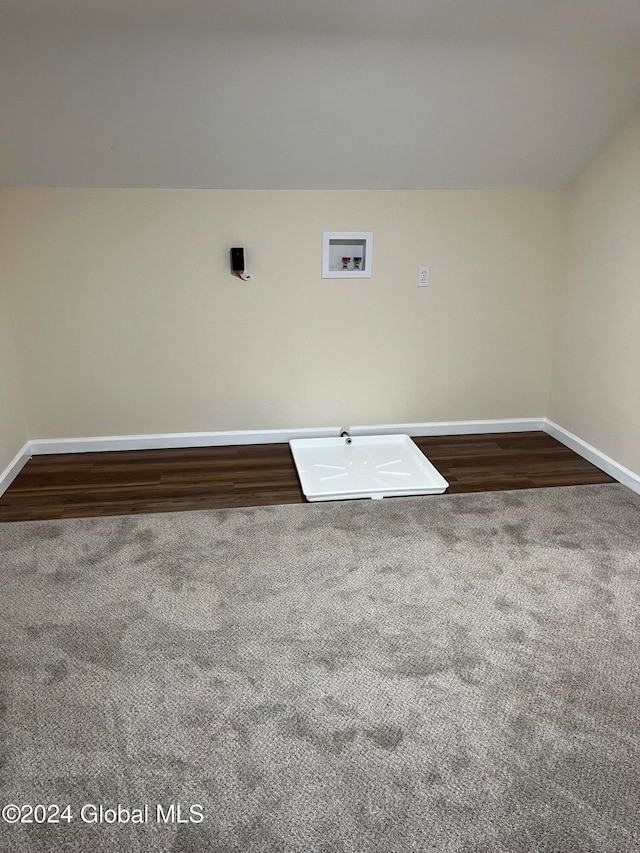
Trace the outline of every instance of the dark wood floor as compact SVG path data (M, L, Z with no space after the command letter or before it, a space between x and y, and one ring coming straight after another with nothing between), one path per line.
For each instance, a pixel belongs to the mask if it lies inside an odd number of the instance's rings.
M113 515L304 502L288 444L265 445L37 456L31 459L0 501L0 521L11 521ZM610 477L543 432L417 438L413 439L450 484L449 493L471 492L614 482Z

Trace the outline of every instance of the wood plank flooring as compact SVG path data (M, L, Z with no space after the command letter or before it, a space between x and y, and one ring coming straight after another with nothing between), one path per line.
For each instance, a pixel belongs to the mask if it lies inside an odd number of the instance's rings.
M237 507L305 502L288 444L265 445L37 456L30 460L0 501L0 522ZM543 432L415 438L415 442L450 483L449 493L502 490L615 482L610 477Z

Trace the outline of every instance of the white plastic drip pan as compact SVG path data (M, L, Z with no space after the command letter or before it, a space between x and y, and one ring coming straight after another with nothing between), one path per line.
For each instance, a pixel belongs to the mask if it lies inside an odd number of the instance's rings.
M348 445L345 438L295 439L289 442L304 494L308 501L358 499L435 494L444 493L449 484L429 461L408 435L354 436Z

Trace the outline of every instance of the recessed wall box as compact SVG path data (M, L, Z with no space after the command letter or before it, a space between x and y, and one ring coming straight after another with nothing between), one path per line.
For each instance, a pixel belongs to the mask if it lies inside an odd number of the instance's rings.
M244 248L231 248L230 252L231 270L233 274L243 273L245 270Z
M372 254L373 232L323 232L322 278L370 278L372 274Z

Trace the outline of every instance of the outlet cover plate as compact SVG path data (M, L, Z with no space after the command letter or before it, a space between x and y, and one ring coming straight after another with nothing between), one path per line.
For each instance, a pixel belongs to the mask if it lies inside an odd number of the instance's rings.
M430 267L419 267L418 272L418 287L428 287L430 284Z

